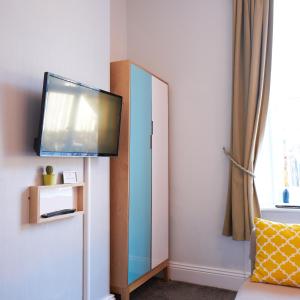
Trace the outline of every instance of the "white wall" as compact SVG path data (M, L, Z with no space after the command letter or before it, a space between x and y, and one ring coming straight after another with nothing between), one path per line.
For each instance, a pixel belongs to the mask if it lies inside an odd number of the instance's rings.
M222 145L228 146L230 142L232 65L232 2L221 0L191 0L187 1L173 0L128 0L127 14L128 58L157 74L170 83L170 100L169 104L170 124L170 190L171 212L170 228L171 232L171 276L176 279L230 288L236 288L242 280L247 267L247 243L233 241L221 235L225 210L229 164L222 151Z
M38 158L32 150L33 139L37 133L39 117L43 72L50 71L104 89L109 89L109 52L110 48L109 29L109 0L70 1L2 0L0 6L0 37L1 41L0 70L0 202L0 299L11 300L71 300L82 299L82 253L83 225L82 218L78 217L42 225L28 225L28 186L42 183L40 168L51 163L57 172L64 170L76 170L83 179L83 159L47 158ZM93 264L91 271L91 300L100 299L109 294L109 162L107 158L92 159L92 244L91 253Z
M111 35L110 33L111 40L110 44L111 48L110 52L111 54L111 61L123 60L127 58L127 0L110 0L111 11L110 18L110 25Z

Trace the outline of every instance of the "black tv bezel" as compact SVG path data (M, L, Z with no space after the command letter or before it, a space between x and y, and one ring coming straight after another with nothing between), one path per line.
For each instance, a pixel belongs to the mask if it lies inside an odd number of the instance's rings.
M90 86L80 82L78 82L50 72L45 72L44 75L42 96L41 111L40 116L38 137L35 140L34 144L34 148L38 156L43 157L111 157L118 156L119 150L119 146L121 123L121 117L123 102L122 96L100 89ZM90 89L100 93L111 95L119 98L121 103L119 119L118 137L117 150L115 153L104 153L82 152L67 152L45 151L41 151L41 145L42 137L44 122L45 109L47 100L48 80L50 76L54 77L58 79Z

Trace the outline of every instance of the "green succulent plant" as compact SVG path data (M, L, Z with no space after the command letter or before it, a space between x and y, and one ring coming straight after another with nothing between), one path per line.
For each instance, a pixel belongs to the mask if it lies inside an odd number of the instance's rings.
M51 166L46 166L46 171L47 175L52 175L53 173L53 167Z

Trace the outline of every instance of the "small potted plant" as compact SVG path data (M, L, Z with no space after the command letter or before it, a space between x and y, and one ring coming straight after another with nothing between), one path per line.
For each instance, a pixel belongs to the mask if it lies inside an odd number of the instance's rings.
M53 173L53 167L51 166L46 166L46 174L43 174L43 181L44 185L55 185L56 183L56 174Z

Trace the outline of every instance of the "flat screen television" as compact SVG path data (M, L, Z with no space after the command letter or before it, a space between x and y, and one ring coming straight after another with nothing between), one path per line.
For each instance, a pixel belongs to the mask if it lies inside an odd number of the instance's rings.
M43 91L39 129L39 133L34 146L37 155L42 156L73 156L77 157L98 156L114 156L118 155L119 138L121 117L122 97L109 92L94 88L78 82L47 72L44 75Z

